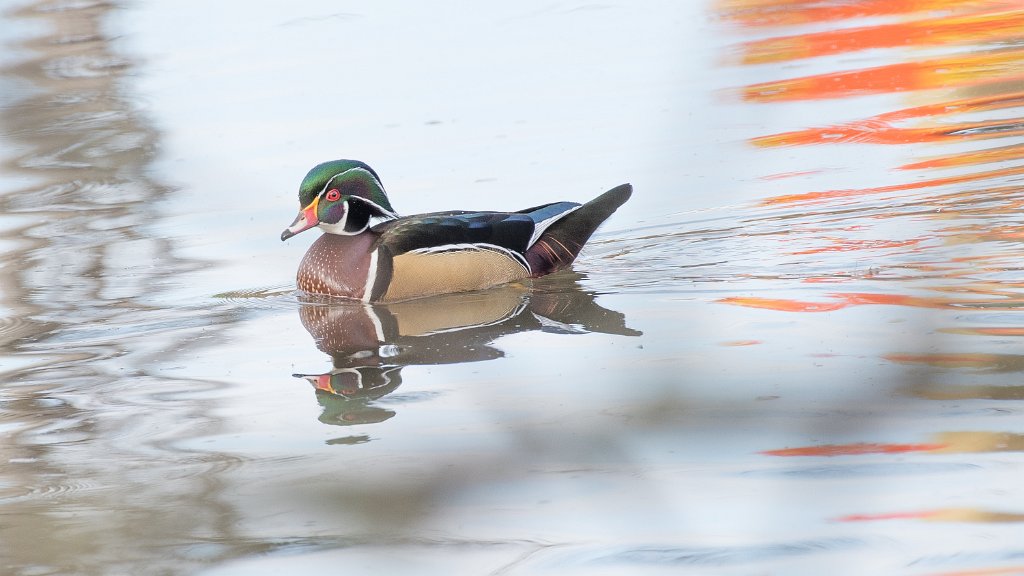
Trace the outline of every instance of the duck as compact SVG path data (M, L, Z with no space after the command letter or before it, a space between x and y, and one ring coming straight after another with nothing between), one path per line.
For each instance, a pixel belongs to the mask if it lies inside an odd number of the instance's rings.
M296 276L297 289L309 294L384 304L449 293L472 291L543 276L570 266L596 229L630 198L633 186L624 183L585 203L559 201L512 212L488 211L449 211L400 216L392 206L377 173L363 161L342 159L321 163L312 168L301 181L298 191L300 210L293 222L281 234L282 241L315 227L324 233L311 245L299 265Z

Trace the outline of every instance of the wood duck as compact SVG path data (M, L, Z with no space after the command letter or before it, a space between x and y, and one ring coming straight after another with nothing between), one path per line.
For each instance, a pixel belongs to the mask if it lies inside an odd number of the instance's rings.
M292 224L281 234L282 241L316 226L326 233L313 243L300 264L297 274L297 287L307 293L386 303L440 294L483 289L505 283L546 275L570 265L597 227L631 196L632 185L622 184L584 204L557 202L509 213L457 211L431 213L401 217L393 209L376 172L362 161L336 160L316 165L299 184L300 212Z

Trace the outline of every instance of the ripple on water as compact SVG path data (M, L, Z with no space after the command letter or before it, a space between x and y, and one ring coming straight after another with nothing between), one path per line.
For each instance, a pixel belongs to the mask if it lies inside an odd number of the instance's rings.
M46 186L23 194L13 195L4 199L4 209L9 212L18 213L36 213L40 211L79 212L85 210L105 210L113 206L138 202L140 195L138 183L126 181L103 181L74 180Z
M297 290L288 286L272 286L257 288L245 288L216 294L212 297L238 307L256 309L295 309L302 301L302 294Z
M736 565L740 564L755 565L760 562L806 556L822 553L847 551L867 546L864 540L849 538L828 539L735 546L648 546L596 547L576 548L556 552L539 563L569 568L579 566L615 565L711 566Z
M20 339L37 335L52 330L57 324L36 321L23 317L8 317L6 318L0 318L0 346Z
M88 55L75 55L51 60L44 65L44 69L48 76L55 79L73 79L102 77L127 68L129 62L124 59L110 56Z
M34 485L9 486L0 490L0 502L9 503L19 501L41 501L46 502L84 491L94 490L100 487L99 483L80 478L53 478L51 482ZM8 463L7 466L15 466L19 464Z

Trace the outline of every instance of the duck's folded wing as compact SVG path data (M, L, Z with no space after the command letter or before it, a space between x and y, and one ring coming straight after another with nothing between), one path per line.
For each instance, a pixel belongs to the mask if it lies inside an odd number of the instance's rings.
M381 235L381 242L391 254L396 255L412 252L444 251L475 248L514 251L518 260L552 222L578 206L570 202L561 202L518 212L440 212L407 217L380 223L373 231Z

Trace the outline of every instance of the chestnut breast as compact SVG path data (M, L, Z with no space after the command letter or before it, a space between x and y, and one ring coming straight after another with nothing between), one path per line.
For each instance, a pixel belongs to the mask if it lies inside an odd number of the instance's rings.
M297 273L297 284L299 289L309 293L352 298L359 299L363 297L371 261L371 252L377 236L369 231L358 235L350 236L325 233L311 245L300 264Z

